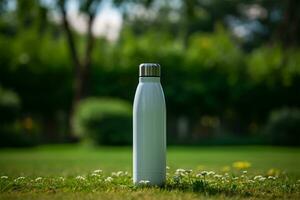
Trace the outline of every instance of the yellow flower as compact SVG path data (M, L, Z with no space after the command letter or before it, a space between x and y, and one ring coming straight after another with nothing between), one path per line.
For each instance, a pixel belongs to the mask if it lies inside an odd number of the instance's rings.
M241 170L249 168L251 165L251 163L246 161L238 161L236 162L235 162L231 165L236 169Z
M270 176L279 176L280 172L280 170L278 169L272 168L268 170L267 175Z

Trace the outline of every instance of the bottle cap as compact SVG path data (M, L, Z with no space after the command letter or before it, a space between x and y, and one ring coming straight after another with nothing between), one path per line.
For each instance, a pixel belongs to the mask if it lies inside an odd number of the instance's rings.
M155 63L143 63L139 65L139 76L142 77L160 77L160 65Z

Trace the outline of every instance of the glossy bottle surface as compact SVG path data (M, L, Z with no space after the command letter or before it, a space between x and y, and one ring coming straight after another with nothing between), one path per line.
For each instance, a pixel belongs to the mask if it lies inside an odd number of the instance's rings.
M160 77L139 77L139 84L136 91L133 110L133 179L134 183L138 183L142 180L150 181L150 185L161 185L165 182L166 174L166 110L164 94L160 82Z

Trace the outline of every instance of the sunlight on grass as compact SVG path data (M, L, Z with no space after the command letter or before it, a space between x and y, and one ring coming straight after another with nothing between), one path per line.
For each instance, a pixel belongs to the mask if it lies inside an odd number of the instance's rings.
M129 199L218 199L267 199L300 199L300 184L299 161L295 158L299 157L299 149L295 148L253 147L189 147L169 147L168 153L167 181L163 187L153 187L148 180L144 180L138 185L133 185L131 170L131 148L125 147L110 147L92 148L80 146L50 146L27 149L9 149L0 151L0 199L72 199L76 198L85 199Z
M164 192L177 191L198 193L203 195L219 195L230 196L237 195L242 197L271 198L294 198L299 197L300 191L300 180L291 180L286 174L279 174L276 176L272 176L265 174L250 174L246 171L231 171L228 173L218 173L214 171L194 171L190 169L175 169L177 170L168 169L166 184L162 187L152 186L148 180L141 180L138 185L133 185L132 181L132 177L130 173L126 171L119 171L105 174L100 168L84 175L64 177L26 177L22 176L18 177L0 176L0 189L1 193L24 193L33 191L35 192L50 192L54 193L61 192L93 192L122 191L132 192L140 190L154 189L158 192Z

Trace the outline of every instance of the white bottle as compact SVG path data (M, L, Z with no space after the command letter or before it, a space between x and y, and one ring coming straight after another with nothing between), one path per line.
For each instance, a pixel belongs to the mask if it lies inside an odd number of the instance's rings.
M166 175L166 110L164 94L160 81L160 64L146 63L139 66L139 82L134 99L133 116L133 183L138 184L142 181L149 181L149 185L162 185L165 183Z

